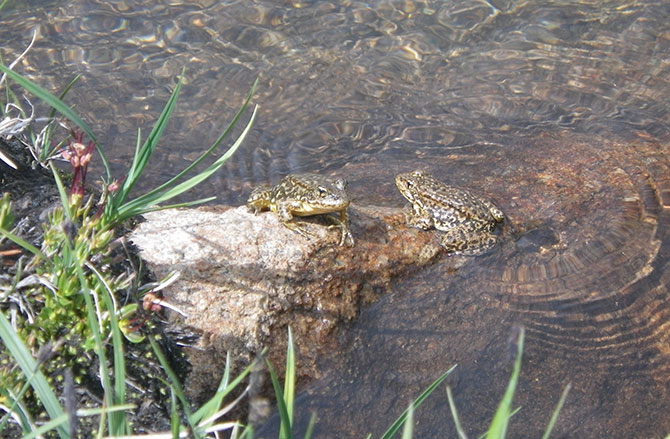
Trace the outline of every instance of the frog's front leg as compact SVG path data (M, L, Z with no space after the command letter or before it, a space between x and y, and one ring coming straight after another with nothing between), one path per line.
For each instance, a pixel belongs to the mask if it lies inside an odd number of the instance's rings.
M497 242L497 236L486 229L473 232L470 227L463 226L459 226L448 230L444 234L441 240L441 244L448 253L460 254L472 256L483 253L492 248Z
M419 207L410 203L407 203L404 208L404 212L406 220L407 225L425 230L429 230L434 227L434 222L433 217L430 213L423 210Z
M310 239L313 235L310 233L297 221L295 219L292 212L300 207L299 204L288 202L281 202L276 205L276 212L279 218L286 227L308 239Z
M329 227L340 227L341 231L341 238L339 243L340 247L346 243L349 246L354 246L354 240L349 228L349 223L348 218L347 211L348 210L344 209L340 211L340 218L338 219L334 217L329 215L329 217L335 224Z

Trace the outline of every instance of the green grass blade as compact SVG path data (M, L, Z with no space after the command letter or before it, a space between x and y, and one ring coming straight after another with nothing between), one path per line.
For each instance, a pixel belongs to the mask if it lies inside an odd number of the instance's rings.
M79 127L92 141L97 142L97 137L83 120L67 105L61 100L40 86L10 69L2 64L0 64L0 71L4 72L9 78L49 105ZM99 145L95 146L102 157L101 158L106 169L107 177L111 178L110 170Z
M512 412L512 402L518 381L518 378L520 373L524 339L524 329L520 327L517 343L517 356L513 368L513 372L504 395L497 409L486 436L487 439L504 439Z
M118 210L119 221L144 213L164 201L168 200L189 190L209 177L217 171L237 149L241 144L249 131L255 119L258 107L256 106L252 115L247 125L242 133L233 145L229 148L227 152L205 170L199 174L179 184L172 188L161 193L151 192L141 196L120 207Z
M21 439L31 439L49 431L67 422L67 414L54 419L33 430ZM124 411L135 408L133 405L123 405L109 408L99 408L78 410L76 415L80 417L87 416L93 416L105 413Z
M7 230L1 227L0 228L0 236L4 236L24 249L29 251L38 257L43 259L47 264L51 263L49 259L38 249L34 246L18 236Z
M181 88L184 71L182 73L173 92L167 102L149 135L142 146L136 153L136 159L131 163L131 167L125 180L118 193L114 196L113 201L116 207L117 207L126 199L130 192L141 176L159 141L165 129L173 111L176 105Z
M460 422L457 410L454 399L449 386L447 386L446 391L451 413L459 439L468 439L466 434L461 425Z
M542 439L549 439L550 434L558 418L560 412L563 406L569 392L571 388L570 382L564 389L562 393L558 403L552 415L549 423L545 432L542 437Z
M5 413L0 422L0 432L4 431L13 412L19 419L19 424L25 432L30 424L30 418L26 409L20 400L22 397L22 392L15 396L0 385L0 396L11 403L9 408L4 409ZM25 384L29 386L29 382Z
M39 159L41 163L45 163L47 159L53 155L58 148L58 145L53 146L50 150L47 146L51 137L51 130L52 126L50 122L46 128L44 148L40 151L40 155ZM76 75L74 79L68 84L58 98L62 101L70 90L78 80L80 77L80 75ZM105 169L108 169L108 165L106 159L102 153L101 149L97 151L101 154L101 158ZM48 115L48 119L51 120L53 119L57 111L53 106Z
M291 328L289 326L288 331L288 336L286 360L286 367L284 383L284 390L283 394L286 405L289 424L293 425L294 416L293 415L295 392L296 370L296 363L294 346Z
M54 429L57 429L65 424L67 424L68 420L67 416L68 415L64 414L60 416L52 419L47 422L24 436L23 435L23 439L31 439L39 436L45 433Z
M246 426L240 438L241 439L254 439L254 430L252 426Z
M81 128L91 140L96 141L97 139L93 132L88 126L70 107L46 90L32 81L24 77L5 66L0 63L0 71L4 72L9 78L49 105Z
M274 390L281 421L279 439L291 439L291 425L285 401L276 371L270 362L266 360Z
M407 416L405 420L403 430L402 439L412 439L413 431L413 421L414 411L413 404L410 404L407 410Z
M69 197L66 192L65 187L63 183L58 170L52 160L49 164L51 170L61 199L61 205L67 218L72 220L73 216L72 211L70 206Z
M100 323L91 296L95 291L91 289L84 274L82 266L78 264L74 264L81 288L81 292L84 298L86 306L88 324L94 339L94 350L98 358L100 365L101 382L104 392L104 400L107 407L113 406L115 398L114 394L115 388L111 385L109 368L107 364L106 354L104 345L100 331ZM118 416L108 416L108 428L110 432L119 429ZM64 250L69 249L69 245L65 244ZM113 313L113 307L108 313ZM86 255L81 258L85 259Z
M26 377L34 374L31 384L42 404L52 420L63 418L65 422L56 427L58 433L61 438L66 439L70 437L69 427L66 423L67 417L56 396L43 375L39 370L36 362L25 345L4 315L0 311L0 336L5 346L17 363Z
M170 381L171 389L176 395L179 400L186 415L186 418L193 436L197 439L202 437L195 423L192 422L192 413L190 405L183 392L177 376L172 369L162 351L152 336L147 337L156 356L164 370Z
M179 173L169 180L151 191L149 194L161 192L172 186L207 157L220 145L237 123L240 118L245 111L249 103L255 92L258 82L257 78L242 105L224 131L219 136L215 142L197 159ZM228 154L228 158L234 151L234 150Z
M139 160L140 154L142 150L141 138L141 134L142 132L141 128L138 128L137 133L137 137L136 146L133 159L131 163L131 168L127 174L132 175L136 172L134 168L135 168Z
M117 315L113 300L112 301L113 292L102 274L90 263L88 267L96 276L100 284L104 286L105 292L103 296L109 317L109 323L112 334L112 338L114 378L114 386L112 400L114 405L125 404L125 388L126 384L125 363L122 334L120 329ZM110 436L129 434L127 420L123 411L116 411L109 414L110 426Z
M316 421L316 413L312 413L305 433L304 439L311 439Z
M11 401L12 399L12 404L7 411L6 417L8 417L10 412L14 411L21 406L20 402L24 395L27 390L31 387L33 378L35 376L35 372L29 376L24 376L26 380L22 387L16 395L9 396ZM30 422L26 422L28 421L28 416L22 416L23 422L24 420L24 425L30 425ZM3 422L0 425L0 432L4 427L5 422L3 418Z
M212 398L204 404L197 410L193 413L191 421L194 424L199 424L202 420L213 416L221 405L225 396L226 390L229 384L230 376L230 367L231 361L230 352L227 352L226 361L224 368L224 372L218 387L213 398ZM251 367L246 368L250 371Z
M439 386L456 367L456 364L440 376L418 397L414 400L412 404L414 408L418 408L425 399ZM382 436L381 439L391 439L396 432L398 431L405 421L408 415L408 409L406 409L396 420Z
M177 399L174 391L171 388L170 397L171 402L170 407L170 418L171 432L174 439L177 439L179 436L180 426Z
M204 404L191 416L190 420L192 424L197 425L213 416L220 408L225 397L242 382L255 366L257 360L255 360L240 373L236 378L229 382L229 366L230 362L227 362L226 367L226 371L213 398ZM203 427L207 427L213 423L212 421Z
M110 407L104 407L81 409L77 410L77 416L82 417L93 416L97 416L105 413L109 413L117 411L126 411L131 410L136 408L136 406L132 404L123 404L119 405Z

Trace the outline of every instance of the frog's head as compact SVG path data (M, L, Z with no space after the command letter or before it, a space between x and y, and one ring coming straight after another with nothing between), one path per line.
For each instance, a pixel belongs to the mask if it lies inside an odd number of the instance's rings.
M333 212L342 210L347 208L350 203L350 199L348 193L346 192L347 182L345 179L339 178L331 181L323 180L314 185L309 192L300 197L301 205L300 212L307 215Z
M491 205L489 208L489 212L492 218L497 222L501 222L503 221L505 217L503 213L500 209L495 206Z
M418 170L410 172L398 174L395 178L396 185L401 193L408 201L413 202L416 200L416 196L423 182L432 177L424 171Z

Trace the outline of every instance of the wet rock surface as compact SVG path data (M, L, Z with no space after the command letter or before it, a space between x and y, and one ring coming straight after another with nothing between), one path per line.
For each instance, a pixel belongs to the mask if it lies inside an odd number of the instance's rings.
M314 360L332 346L334 330L340 322L349 321L357 315L361 304L372 302L389 289L392 278L432 262L441 251L435 235L404 226L404 216L399 208L350 206L351 228L356 243L353 247L337 245L340 237L339 228L328 228L329 222L318 216L304 219L305 230L312 236L307 238L289 229L271 212L251 214L246 207L231 208L220 206L157 212L146 215L146 221L138 226L129 238L139 247L141 256L159 278L174 270L181 272L180 280L166 291L165 299L186 313L182 323L196 329L202 336L196 349L189 349L192 368L187 387L193 396L208 395L220 379L227 351L236 359L248 360L268 347L270 359L277 365L283 364L288 325L292 327L299 360L299 373L312 377L319 375ZM451 262L456 266L460 259L454 258Z
M397 281L390 293L366 309L338 340L337 352L321 359L324 377L302 391L296 410L297 436L305 429L312 411L320 414L314 434L321 438L381 435L408 404L440 374L455 364L459 366L446 382L452 388L461 421L470 437L482 435L506 386L512 367L511 327L521 324L527 329L521 376L514 403L523 408L513 417L509 432L515 438L541 437L564 385L573 384L552 436L563 438L599 438L664 437L670 429L666 414L670 407L670 352L668 341L670 304L670 146L642 138L628 142L605 137L583 136L567 130L519 140L512 148L493 148L481 157L464 151L426 160L425 169L447 183L467 184L492 198L507 215L497 248L445 275L450 258L442 258L438 263ZM415 413L415 437L456 437L443 388L433 393ZM347 177L353 191L364 189L365 176L387 171L351 165ZM256 433L259 438L275 437L279 425L273 421Z

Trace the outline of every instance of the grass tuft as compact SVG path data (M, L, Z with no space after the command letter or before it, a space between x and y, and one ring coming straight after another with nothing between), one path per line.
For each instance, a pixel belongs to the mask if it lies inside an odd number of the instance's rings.
M18 422L25 433L35 437L55 428L61 438L75 437L78 411L61 407L50 382L45 376L53 376L56 370L81 370L86 368L92 353L96 357L103 394L103 406L97 414L100 418L97 436L123 437L133 435L125 411L112 408L128 405L125 347L128 342L140 343L146 338L134 334L161 307L157 288L145 292L155 298L140 306L132 300L133 272L113 270L115 229L124 221L142 213L175 206L161 205L193 188L216 172L240 146L252 126L257 112L255 108L241 133L223 153L213 156L245 112L257 85L256 81L236 115L215 142L193 163L166 183L133 199L129 199L129 192L141 179L147 164L155 152L176 105L183 74L147 139L137 150L127 176L121 180L112 180L104 152L90 128L62 99L74 84L73 80L59 98L11 69L24 54L7 67L0 62L0 85L4 85L7 103L0 106L2 136L24 136L21 140L40 164L51 169L63 205L51 212L44 226L42 248L30 244L12 229L14 223L9 195L0 197L0 240L9 239L33 257L27 267L19 259L16 278L8 285L0 284L0 305L20 295L22 313L12 313L12 323L0 312L0 331L6 355L19 366L15 373L4 367L0 372L0 408L7 413L0 422L0 428L10 422ZM230 404L222 409L223 400L249 373L250 368L231 381L229 368L219 391L212 400L193 412L153 338L149 339L172 388L172 436L189 431L195 437L206 437L213 432L231 428L235 423L217 423L231 408ZM35 136L31 125L37 119L31 112L27 116L9 85L10 81L22 87L52 107L47 127ZM87 171L96 148L107 172L98 203L85 192ZM70 137L51 147L51 124L56 111L79 128L70 130ZM60 155L72 164L73 175L68 190L52 161ZM30 417L42 409L24 402L27 388L35 389L30 399L43 407L49 418L38 429ZM187 426L175 425L177 405L187 421ZM193 171L196 165L211 157L214 161L201 172ZM40 345L52 353L39 360L35 360ZM20 115L10 121L5 114L9 109ZM24 283L19 281L31 276L38 282ZM178 205L194 205L204 200L197 200ZM54 345L60 349L59 355L53 355ZM11 162L4 154L0 158L4 162ZM43 375L40 366L49 372ZM132 326L133 321L142 323Z

